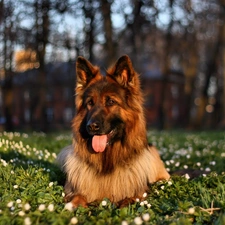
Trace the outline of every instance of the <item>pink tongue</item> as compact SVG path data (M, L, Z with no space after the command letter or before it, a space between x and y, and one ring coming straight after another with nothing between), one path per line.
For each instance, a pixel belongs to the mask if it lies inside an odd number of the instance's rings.
M103 152L105 150L107 142L107 135L95 135L94 137L93 135L92 142L92 148L93 148L95 152Z

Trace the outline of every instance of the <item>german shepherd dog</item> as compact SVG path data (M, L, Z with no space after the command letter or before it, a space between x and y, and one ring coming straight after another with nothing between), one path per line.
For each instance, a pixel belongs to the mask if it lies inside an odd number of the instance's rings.
M140 86L139 76L135 71L128 56L125 55L118 59L114 66L107 71L104 77L100 72L99 67L94 66L83 57L78 57L76 64L76 95L75 99L76 109L76 114L72 122L73 138L73 144L63 149L60 153L57 159L62 169L66 173L65 194L65 200L72 203L74 207L82 206L87 207L90 203L107 198L112 202L121 207L134 202L136 198L142 199L143 194L148 190L148 185L154 182L164 179L169 179L170 176L166 170L155 147L149 146L146 133L146 124L143 109L143 98Z

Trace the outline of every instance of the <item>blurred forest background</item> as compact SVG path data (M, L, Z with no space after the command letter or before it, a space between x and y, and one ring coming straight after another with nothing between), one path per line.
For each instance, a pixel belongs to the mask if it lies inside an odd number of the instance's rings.
M32 129L45 131L70 127L70 122L75 112L74 106L75 62L77 56L81 55L89 59L92 63L100 65L103 71L113 63L119 57L124 54L128 54L132 60L135 68L140 75L145 96L146 117L149 126L161 129L176 128L201 129L223 129L225 125L225 0L82 0L0 0L0 125L2 130Z

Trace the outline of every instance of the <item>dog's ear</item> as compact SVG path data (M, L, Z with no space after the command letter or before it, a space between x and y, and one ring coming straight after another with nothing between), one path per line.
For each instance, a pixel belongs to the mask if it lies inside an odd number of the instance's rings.
M83 57L79 56L77 59L76 64L76 76L77 74L76 87L78 88L82 88L86 87L86 86L92 79L96 77L96 76L99 72L99 68L94 66L87 60Z
M127 55L123 55L125 56L120 57L112 68L108 71L108 75L112 77L117 81L120 85L125 87L132 86L136 85L137 75L132 65L132 63L130 59Z

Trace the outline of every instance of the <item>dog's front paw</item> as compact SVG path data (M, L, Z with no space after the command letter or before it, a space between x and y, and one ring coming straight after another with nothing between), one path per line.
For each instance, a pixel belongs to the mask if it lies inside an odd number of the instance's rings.
M89 207L88 206L87 201L85 197L81 195L76 195L71 199L70 203L71 202L74 208L76 208L80 206L84 207L85 208Z

